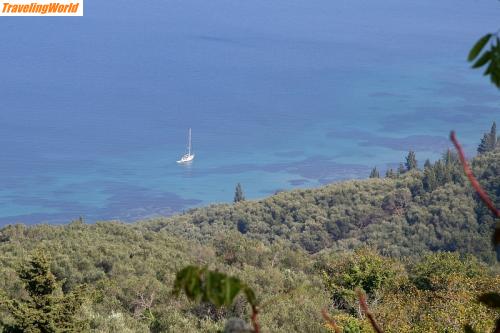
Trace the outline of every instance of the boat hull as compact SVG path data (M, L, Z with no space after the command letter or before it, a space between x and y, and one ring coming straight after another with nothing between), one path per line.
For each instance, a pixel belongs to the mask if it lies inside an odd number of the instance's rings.
M180 164L184 163L188 163L192 161L193 161L195 155L193 154L191 155L184 155L181 159L176 162Z

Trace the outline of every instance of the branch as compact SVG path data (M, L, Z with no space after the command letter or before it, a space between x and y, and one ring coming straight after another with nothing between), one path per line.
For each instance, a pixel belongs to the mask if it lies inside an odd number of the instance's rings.
M383 331L376 321L373 315L370 311L367 304L366 299L366 295L359 289L358 288L357 292L359 300L359 303L363 313L367 316L373 329L378 333L383 333Z
M144 311L149 310L150 310L153 305L153 303L155 298L155 294L154 292L148 297L146 297L144 293L137 293L137 299L131 303L134 307L134 318L138 318L142 316Z
M324 319L330 327L334 329L335 333L341 333L341 331L339 327L336 323L334 319L329 316L325 308L323 308L322 311L322 315Z
M454 131L451 131L450 138L456 148L462 165L465 173L469 180L472 186L489 209L493 213L495 217L500 218L500 210L497 209L489 196L486 192L481 186L475 177L473 173L466 160L465 155L461 146L457 139Z

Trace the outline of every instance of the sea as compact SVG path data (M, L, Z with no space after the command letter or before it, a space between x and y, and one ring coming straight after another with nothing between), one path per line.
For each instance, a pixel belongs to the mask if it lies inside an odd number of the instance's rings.
M492 0L271 0L147 0L84 1L84 17L0 17L0 226L16 223L67 223L80 217L89 222L116 220L128 222L178 213L208 204L232 202L236 183L241 183L246 199L263 199L278 191L319 186L348 179L366 179L374 166L383 173L389 168L397 168L410 149L415 151L421 167L426 159L437 160L450 145L449 132L454 129L471 157L483 135L494 121L500 121L500 93L479 70L472 70L466 60L470 48L483 34L500 30L500 2ZM189 166L175 163L186 150L188 129L192 128L195 159Z

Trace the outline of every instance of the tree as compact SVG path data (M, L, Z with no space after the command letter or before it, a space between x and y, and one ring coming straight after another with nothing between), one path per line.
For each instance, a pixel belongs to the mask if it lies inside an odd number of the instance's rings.
M383 199L381 206L383 210L388 212L395 213L402 213L408 206L411 201L411 192L406 188L401 188L387 194Z
M425 163L424 164L424 169L431 168L432 166L432 164L429 159L426 159Z
M235 203L240 202L245 200L245 199L241 184L239 182L236 186L234 198L234 201Z
M398 175L402 175L403 174L407 171L403 163L400 163L398 167Z
M249 229L248 225L248 221L246 219L242 218L238 220L237 224L237 228L240 233L245 234L247 233Z
M336 307L342 310L347 310L352 314L356 311L357 305L357 301L356 288L360 288L371 297L376 296L385 288L395 287L396 281L396 277L401 268L392 260L381 256L377 253L367 248L360 248L350 253L335 254L335 261L327 257L324 262L318 263L318 268L322 274L324 283Z
M488 134L484 134L479 145L477 149L477 152L480 154L486 153L486 152L490 151L491 144L490 143L490 137Z
M461 258L459 254L455 252L439 252L425 255L412 269L412 274L411 278L413 283L418 289L425 290L447 290L450 286L449 281L459 275L468 278L478 277L485 273L482 271L485 269L476 258L469 256L465 258Z
M424 175L422 180L423 186L425 191L430 192L437 188L437 184L438 186L435 172L433 168L431 167L426 167L424 170Z
M496 130L496 122L493 122L490 132L490 136L492 143L493 149L497 146L498 142Z
M406 158L406 160L405 165L407 170L409 171L417 168L418 164L417 163L415 152L410 150Z
M497 140L496 128L496 124L497 123L493 122L490 132L484 134L480 144L479 145L477 149L478 153L480 154L492 151L495 149L498 143Z
M395 178L396 175L393 169L391 168L387 170L385 176L387 178Z
M495 120L492 124L489 135L490 152L496 148L497 142L496 124Z
M458 156L449 149L448 149L444 155L443 156L444 161L446 166L450 166L458 162Z
M36 251L26 265L19 270L18 275L24 285L29 297L27 300L0 300L0 305L6 308L12 317L14 323L3 323L5 332L10 333L24 332L33 333L72 332L78 331L81 332L87 330L87 323L77 319L76 315L86 299L87 294L84 287L80 287L70 293L64 295L60 289L60 286L50 269L50 261L44 252L40 251Z
M380 178L380 174L376 167L374 167L371 172L369 178Z

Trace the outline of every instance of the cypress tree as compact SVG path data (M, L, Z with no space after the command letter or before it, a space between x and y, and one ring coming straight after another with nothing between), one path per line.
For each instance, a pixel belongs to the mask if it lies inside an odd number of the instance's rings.
M407 170L409 171L417 168L418 164L417 163L416 156L414 152L415 151L409 151L409 152L406 158L406 162L405 165Z
M450 149L448 149L446 153L444 155L444 159L445 163L447 166L451 164L453 161L453 159L452 154Z
M241 184L239 182L236 186L234 198L234 202L236 203L242 201L246 200L245 199Z
M487 152L490 151L490 145L491 147L490 140L490 135L488 134L484 134L479 145L477 149L478 154L482 154Z
M380 174L376 167L374 167L371 172L369 178L380 178Z
M429 192L432 191L437 188L437 183L436 174L433 168L431 167L426 167L424 170L424 175L422 180L422 184L425 191Z
M493 122L490 132L490 138L491 142L492 150L497 146L497 141L496 126L496 122Z
M494 121L493 123L489 133L485 133L476 151L480 154L492 151L495 149L498 143L497 140L496 128L496 124Z
M432 164L429 159L426 159L425 163L424 164L424 169L431 168L432 168Z
M56 332L77 332L86 331L88 327L87 323L80 320L76 319L76 314L80 309L86 299L87 295L84 287L79 287L73 292L64 295L60 290L60 286L50 269L50 261L43 251L36 251L27 264L19 270L18 275L23 283L29 297L29 299L21 301L15 300L0 300L14 319L14 323L4 324L4 332L10 333L19 332L45 332L49 333Z
M459 159L457 153L449 149L446 152L443 157L446 165L448 166L452 166L458 163L459 161Z
M385 176L387 178L395 178L396 175L393 169L391 168L387 170Z
M449 169L446 165L444 161L440 160L435 163L435 164L433 169L435 174L437 185L441 186L452 181L452 175Z

